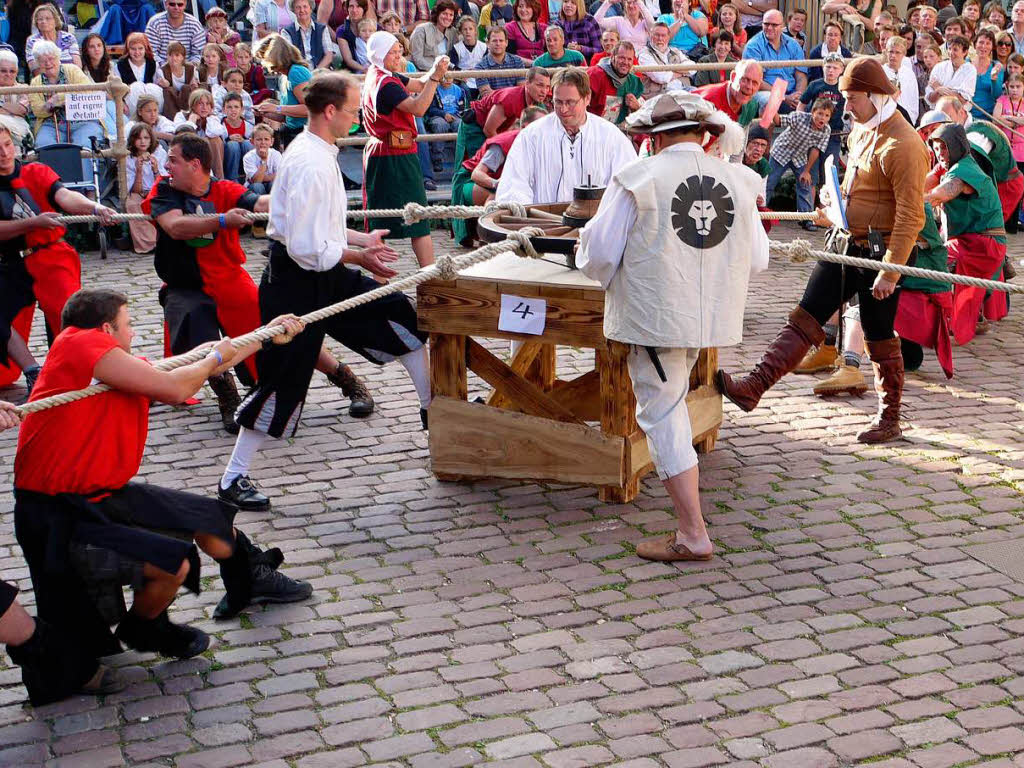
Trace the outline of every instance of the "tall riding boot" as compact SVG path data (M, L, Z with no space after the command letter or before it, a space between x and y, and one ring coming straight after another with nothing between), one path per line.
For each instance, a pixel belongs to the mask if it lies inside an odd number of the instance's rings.
M113 671L101 665L70 638L60 634L43 621L37 619L35 630L30 638L20 645L8 645L7 650L11 660L22 668L22 676L32 706L40 706L59 701L77 693L108 694L122 690L124 686Z
M875 388L878 394L879 402L878 414L869 427L856 436L859 442L872 444L886 442L898 439L902 436L899 419L901 397L904 384L904 368L899 337L877 342L866 341L866 348L872 363L875 379Z
M217 376L211 376L208 380L209 385L216 395L224 429L229 433L235 435L239 433L239 426L235 423L234 415L241 402L234 378L229 371L225 372Z
M802 308L798 306L790 313L789 320L763 355L761 360L748 375L740 379L734 379L722 370L717 371L715 379L718 391L745 412L754 410L765 392L799 364L810 347L822 344L825 334L819 322Z
M226 593L217 606L214 613L214 618L226 618L234 616L250 604L252 593L252 581L250 552L254 549L241 530L236 530L235 546L232 554L228 559L218 561L221 577L225 587Z

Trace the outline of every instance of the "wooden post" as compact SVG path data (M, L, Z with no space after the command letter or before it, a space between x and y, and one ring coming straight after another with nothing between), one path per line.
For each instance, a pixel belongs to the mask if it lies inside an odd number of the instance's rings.
M541 350L527 374L527 378L545 391L552 391L556 378L556 346L552 344L543 344Z
M691 372L690 385L691 392L702 386L709 386L714 387L714 377L718 367L718 349L714 347L701 349L696 363ZM694 444L698 453L710 453L713 449L719 433L717 425L714 430Z
M432 333L430 337L430 364L432 397L445 396L465 400L468 394L466 359L466 336Z
M604 434L628 439L638 428L635 413L636 403L628 373L627 359L630 349L628 345L609 340L605 349L597 348L596 361L600 376L600 392L602 404L601 429ZM628 477L628 467L623 466L624 487L604 486L599 488L599 500L611 502L629 502L637 496L640 480ZM624 451L624 462L627 455Z
M123 211L125 207L126 201L129 191L127 185L126 171L127 153L127 147L125 131L125 118L124 113L125 97L129 89L116 74L108 77L107 86L109 94L115 102L115 138L113 146L117 160L117 173L120 203Z

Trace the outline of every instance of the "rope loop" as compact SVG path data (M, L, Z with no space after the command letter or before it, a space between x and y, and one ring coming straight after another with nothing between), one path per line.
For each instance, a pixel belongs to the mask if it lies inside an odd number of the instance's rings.
M415 202L408 202L403 209L403 222L406 226L410 226L422 220L427 217L428 207Z
M436 264L439 278L446 281L450 281L456 279L457 273L452 257L448 255L442 255L436 260Z
M773 249L781 252L788 256L793 263L802 263L812 259L814 256L814 249L812 244L808 241L804 239L795 239L786 243L772 242Z
M541 253L537 251L532 242L531 237L544 235L544 230L538 227L527 227L518 231L512 231L507 234L506 239L515 243L517 247L517 253L522 257L534 259L538 259L542 257Z

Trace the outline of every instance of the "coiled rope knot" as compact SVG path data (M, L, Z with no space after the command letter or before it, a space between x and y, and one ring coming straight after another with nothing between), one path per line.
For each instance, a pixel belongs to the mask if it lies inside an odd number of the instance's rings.
M439 278L446 281L455 280L458 274L451 256L443 255L436 260L436 266Z
M429 217L429 207L415 202L408 202L403 209L403 222L406 226L410 226Z
M528 258L537 259L541 258L541 253L536 250L530 238L544 235L544 230L538 227L527 227L517 231L512 231L507 234L506 239L515 242L517 246L517 251L520 256Z
M814 258L814 249L812 243L803 239L796 239L787 243L771 242L772 249L779 251L789 256L792 263L802 263L810 260Z
M517 202L500 202L492 200L484 204L485 215L497 212L506 211L514 217L521 218L528 218L528 212L525 205Z

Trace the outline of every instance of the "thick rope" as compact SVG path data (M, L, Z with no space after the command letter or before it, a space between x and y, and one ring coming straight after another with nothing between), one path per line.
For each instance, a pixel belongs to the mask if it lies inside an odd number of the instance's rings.
M893 264L865 258L837 254L814 249L811 243L801 238L787 242L771 241L770 246L771 251L787 256L795 263L801 263L811 259L819 260L882 272L893 272L908 276L1011 293L1024 293L1024 285L995 281L974 277L930 270L904 265Z
M484 206L440 205L423 205L411 202L400 208L357 210L347 210L346 218L358 220L370 218L401 218L406 226L428 219L471 219L497 212L504 211L517 218L528 218L528 208L520 203L491 201ZM802 221L816 218L816 212L781 212L767 211L758 213L761 219L785 221ZM93 214L72 215L68 214L55 217L59 224L87 224L99 222L99 217ZM144 213L115 213L110 218L115 222L150 221L154 218ZM215 219L222 215L218 213L183 214L192 218ZM266 221L270 214L252 212L247 217L253 221Z
M366 304L388 295L407 290L434 278L453 280L458 271L486 261L503 253L515 252L522 257L537 259L541 257L530 241L530 237L544 233L538 228L530 228L510 233L506 240L486 245L474 251L457 257L445 256L432 265L375 289L301 316L303 323L311 324ZM82 389L59 394L22 405L18 409L22 416L74 402L113 389L103 383ZM240 348L255 342L264 342L284 332L283 326L264 326L230 340L233 347ZM165 359L154 364L154 368L163 371L170 371L198 361L209 355L209 348L202 347L176 357Z

